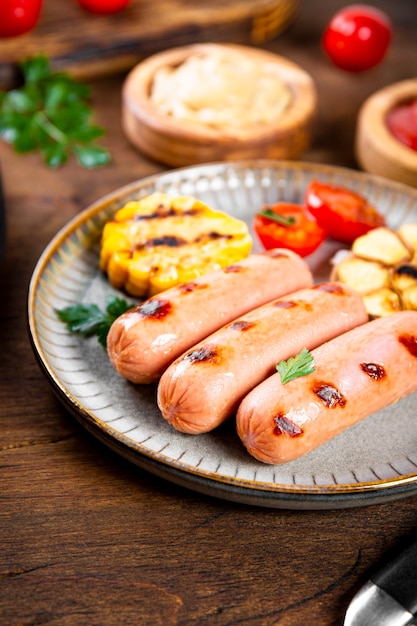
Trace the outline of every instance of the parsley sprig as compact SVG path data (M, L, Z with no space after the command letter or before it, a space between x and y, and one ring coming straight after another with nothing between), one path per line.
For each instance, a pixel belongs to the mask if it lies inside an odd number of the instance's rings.
M44 54L39 54L19 62L24 81L21 87L7 91L0 91L0 135L6 142L11 143L17 153L26 153L39 149L47 166L54 168L61 166L68 160L70 154L74 153L79 164L84 167L92 168L110 163L110 155L108 150L96 144L95 140L104 134L104 129L89 122L93 112L88 103L90 91L88 86L77 81L65 72L52 72L48 58Z
M304 347L298 354L293 357L290 357L287 361L283 360L280 363L276 365L276 369L279 373L281 377L281 381L284 385L293 379L307 375L315 371L315 365L313 355Z
M134 306L134 305L119 297L113 297L109 301L104 312L95 304L79 304L70 306L60 310L56 310L59 319L66 324L67 328L70 332L79 334L87 338L96 335L100 344L106 348L106 343L107 335L113 322L122 314Z
M258 213L259 216L264 217L271 220L276 222L284 226L291 226L295 225L296 220L293 216L288 217L284 216L277 212L273 211L270 207L267 207Z

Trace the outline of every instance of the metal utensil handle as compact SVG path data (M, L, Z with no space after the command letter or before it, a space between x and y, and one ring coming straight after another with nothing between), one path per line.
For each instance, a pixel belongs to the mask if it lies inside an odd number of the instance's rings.
M403 551L384 568L372 576L372 581L385 591L401 604L404 608L415 616L417 615L417 542L411 545Z

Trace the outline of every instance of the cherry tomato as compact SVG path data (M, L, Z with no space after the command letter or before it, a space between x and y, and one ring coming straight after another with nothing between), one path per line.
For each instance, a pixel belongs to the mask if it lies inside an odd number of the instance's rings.
M387 125L391 133L402 143L413 150L417 151L417 99L411 102L406 103L394 108L388 113L387 120Z
M79 5L84 9L92 13L99 14L111 14L116 13L122 10L129 4L130 0L78 0Z
M354 72L361 72L372 68L382 61L389 47L391 39L392 27L390 20L384 12L372 6L358 4L345 7L334 15L324 32L322 43L325 51L335 65L344 70Z
M364 197L357 193L342 187L333 186L316 181L312 181L306 190L305 199L305 205L321 227L327 231L328 236L338 241L351 244L356 238L377 227L385 225L385 219Z
M303 257L309 255L317 249L326 237L326 232L302 205L283 202L279 202L270 207L265 207L254 217L254 231L266 250L281 247L290 249Z
M43 0L0 0L0 37L14 37L28 32L35 27L39 19L42 7Z

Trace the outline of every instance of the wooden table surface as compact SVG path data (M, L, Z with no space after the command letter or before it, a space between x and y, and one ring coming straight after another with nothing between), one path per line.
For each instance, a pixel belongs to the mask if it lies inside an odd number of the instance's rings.
M298 511L257 508L215 499L177 486L137 468L112 453L85 432L55 398L34 357L28 336L26 311L28 284L37 259L56 232L91 202L122 185L165 169L136 153L122 134L120 123L120 92L123 74L91 80L96 121L108 129L104 142L113 153L113 164L100 170L83 170L72 161L57 171L47 170L38 155L16 156L8 145L0 142L0 156L7 211L7 244L0 270L1 307L0 344L0 499L0 624L5 625L131 625L162 626L221 625L341 625L348 600L386 553L414 535L417 527L417 496L367 507L324 511ZM357 111L366 97L388 83L415 76L417 67L417 12L414 0L376 0L372 3L388 11L395 25L393 45L383 65L362 75L348 75L331 66L320 50L320 35L331 13L345 3L340 0L303 0L294 25L274 41L263 45L301 64L316 80L319 96L319 112L313 144L302 160L355 167L353 140Z

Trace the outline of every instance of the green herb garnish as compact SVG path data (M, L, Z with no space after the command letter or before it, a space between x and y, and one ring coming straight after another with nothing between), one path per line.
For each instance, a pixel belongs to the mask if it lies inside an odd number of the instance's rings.
M286 226L290 226L295 225L296 221L294 217L285 217L282 215L273 211L271 208L268 207L258 213L259 216L264 217L273 221L275 221L282 225Z
M307 375L315 371L315 366L314 359L310 352L305 347L295 356L290 358L286 361L282 361L276 365L276 369L279 373L281 377L281 382L285 384L296 378Z
M96 335L100 344L106 348L106 338L112 324L119 316L134 306L134 305L119 297L113 297L108 303L104 313L96 304L82 304L70 306L56 312L60 320L66 324L67 328L70 332L80 334L86 338L92 336Z
M43 53L19 62L19 66L22 72L24 81L23 86L6 92L0 90L0 136L14 147L16 153L25 153L40 149L46 165L52 168L62 166L68 159L70 154L74 153L79 164L84 167L92 168L109 163L110 157L108 150L94 143L96 139L104 134L104 129L89 122L93 111L88 104L90 91L87 85L79 82L66 73L52 71L47 57Z

